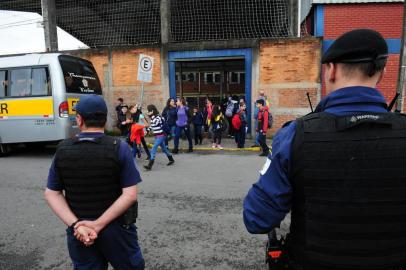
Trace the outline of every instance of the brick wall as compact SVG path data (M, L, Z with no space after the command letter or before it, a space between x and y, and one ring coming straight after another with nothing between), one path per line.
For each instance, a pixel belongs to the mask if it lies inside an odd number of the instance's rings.
M324 39L335 39L342 34L356 28L371 28L381 33L386 38L401 38L402 33L403 15L403 3L376 3L366 4L330 4L324 6L324 18L325 22L324 29Z
M253 101L257 98L259 90L263 90L267 96L270 103L270 109L274 116L274 127L269 132L270 136L286 122L306 114L310 112L309 106L306 93L309 92L313 106L317 104L320 98L320 71L321 41L316 38L303 38L301 39L291 39L271 41L262 41L260 44L259 67L259 82L257 91L253 91Z

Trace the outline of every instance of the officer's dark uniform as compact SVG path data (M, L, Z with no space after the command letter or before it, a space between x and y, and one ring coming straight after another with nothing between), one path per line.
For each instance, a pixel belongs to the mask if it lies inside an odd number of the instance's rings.
M252 187L244 201L244 221L247 228L251 233L266 233L278 225L288 211L291 210L291 231L288 242L288 248L295 269L315 270L326 269L337 270L348 269L377 269L381 270L400 269L406 262L406 175L403 168L406 163L406 116L388 112L382 95L374 88L355 86L337 90L322 100L314 113L287 124L275 136L273 152L262 172L260 180ZM387 46L380 34L369 30L357 30L348 33L337 39L323 57L323 63L349 63L370 62L387 57Z
M59 145L50 170L47 187L53 190L64 190L66 200L71 210L79 219L88 220L94 220L101 216L118 198L122 193L122 188L135 185L141 181L139 173L135 167L131 153L126 143L102 133L82 133L75 138L66 140ZM86 247L74 237L72 228L67 228L68 249L74 265L74 269L107 269L107 262L111 263L115 269L144 269L144 262L138 242L135 224L129 225L123 225L123 217L119 217L108 225L99 233L98 237L93 245ZM86 112L92 111L92 107L108 111L102 98L94 95L88 95L80 100L77 107L81 105L86 108Z

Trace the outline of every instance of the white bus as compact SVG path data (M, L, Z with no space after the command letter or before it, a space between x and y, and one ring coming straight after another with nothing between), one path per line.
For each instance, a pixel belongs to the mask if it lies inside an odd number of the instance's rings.
M15 56L0 57L0 156L8 153L12 145L18 143L41 142L56 142L72 136L78 132L73 106L79 99L81 95L90 94L102 94L100 82L92 63L86 60L71 56L55 53L46 53L42 54L31 54Z

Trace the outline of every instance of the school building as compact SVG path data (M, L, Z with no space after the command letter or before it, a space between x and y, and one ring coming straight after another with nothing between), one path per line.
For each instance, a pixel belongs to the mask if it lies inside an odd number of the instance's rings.
M65 52L89 60L93 63L99 75L110 110L108 128L112 129L115 123L115 101L120 97L124 98L125 103L131 105L141 102L141 82L137 80L138 64L140 54L154 57L152 82L144 84L143 107L151 103L162 109L169 97L184 96L191 105L203 106L204 99L208 97L218 103L226 95L243 96L247 102L247 109L251 117L251 131L254 124L252 117L254 104L260 90L264 91L270 103L270 110L274 116L274 125L268 135L272 135L285 122L310 113L307 92L314 107L325 94L321 73L320 56L339 35L354 28L372 28L382 33L387 41L390 53L387 76L379 86L389 103L396 92L403 13L403 1L331 0L303 0L300 5L295 0L266 0L250 1L240 0L206 1L165 0L135 1L109 1L96 4L92 1L56 0L57 24L86 44L90 49ZM0 10L9 2L8 9L21 10L34 9L34 7L12 5L10 1L3 1ZM301 36L298 35L298 14L301 14Z

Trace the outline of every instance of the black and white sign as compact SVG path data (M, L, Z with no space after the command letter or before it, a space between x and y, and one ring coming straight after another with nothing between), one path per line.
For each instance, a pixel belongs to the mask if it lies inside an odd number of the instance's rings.
M139 56L138 70L137 79L138 81L147 82L152 82L152 78L153 62L154 61L153 57L141 54Z

